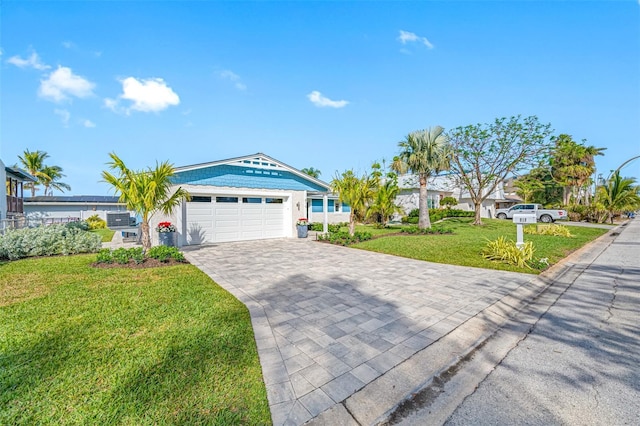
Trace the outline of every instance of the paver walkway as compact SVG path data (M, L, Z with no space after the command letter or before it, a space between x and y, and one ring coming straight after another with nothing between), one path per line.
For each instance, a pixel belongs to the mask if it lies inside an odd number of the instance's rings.
M318 415L426 347L487 307L531 280L532 275L437 264L325 244L306 240L287 239L229 243L185 249L186 258L242 301L250 310L274 425L301 424Z

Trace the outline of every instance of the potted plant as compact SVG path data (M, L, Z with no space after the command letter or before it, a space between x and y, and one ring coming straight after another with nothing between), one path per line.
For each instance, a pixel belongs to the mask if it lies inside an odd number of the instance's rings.
M296 224L297 226L297 232L298 238L307 238L308 234L308 227L309 223L307 218L299 218Z
M167 246L175 246L174 239L176 229L175 225L174 225L169 222L160 222L155 230L158 232L159 240L160 245Z

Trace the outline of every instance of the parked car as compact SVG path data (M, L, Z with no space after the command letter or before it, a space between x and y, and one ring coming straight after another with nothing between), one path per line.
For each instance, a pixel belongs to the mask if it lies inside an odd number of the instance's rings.
M535 213L537 221L545 223L550 223L559 220L567 220L568 218L567 211L559 209L544 209L541 204L530 204L524 203L522 204L517 204L507 209L500 209L496 210L496 217L500 219L512 219L515 213Z

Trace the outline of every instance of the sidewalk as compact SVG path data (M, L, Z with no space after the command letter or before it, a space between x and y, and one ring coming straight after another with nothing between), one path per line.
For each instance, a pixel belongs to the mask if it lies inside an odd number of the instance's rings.
M508 352L520 340L525 336L548 309L599 256L609 248L621 227L617 227L532 280L530 284L504 297L428 347L386 373L342 402L309 422L313 425L368 425L400 422L404 418L417 412L421 414L413 424L442 424L458 405ZM479 363L477 372L467 376L457 374L473 363ZM493 351L486 357L476 356L490 345ZM437 400L441 393L446 393L449 382L456 384L449 387L446 401ZM640 221L631 225L632 233L637 232ZM501 339L505 331L512 340Z

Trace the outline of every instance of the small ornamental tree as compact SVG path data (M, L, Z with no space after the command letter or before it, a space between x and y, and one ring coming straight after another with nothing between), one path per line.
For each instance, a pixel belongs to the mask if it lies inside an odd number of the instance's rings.
M461 184L468 192L475 208L474 225L482 225L481 210L482 202L494 192L499 183L505 180L507 176L518 170L527 169L538 164L549 152L551 143L549 137L552 131L550 124L540 124L537 117L533 116L524 118L518 117L500 118L489 124L478 124L452 129L448 134L451 151L451 170L456 173Z
M104 180L111 185L119 196L119 201L125 203L128 209L141 216L141 235L143 247L146 252L151 246L149 222L154 213L159 212L169 215L179 205L181 201L190 199L189 193L180 187L171 193L172 185L170 178L174 175L174 168L169 162L156 163L156 168L139 171L129 169L115 153L110 153L111 160L108 164L111 169L117 171L116 176L104 170L102 176Z
M356 217L364 217L368 206L373 196L373 189L372 180L366 175L358 178L352 170L348 170L340 174L336 175L330 184L333 192L338 194L340 203L345 203L350 205L349 225L349 234L354 237Z
M449 197L445 197L441 200L440 201L440 205L442 205L446 206L447 209L451 209L454 206L458 204L458 200L454 197L448 196Z

